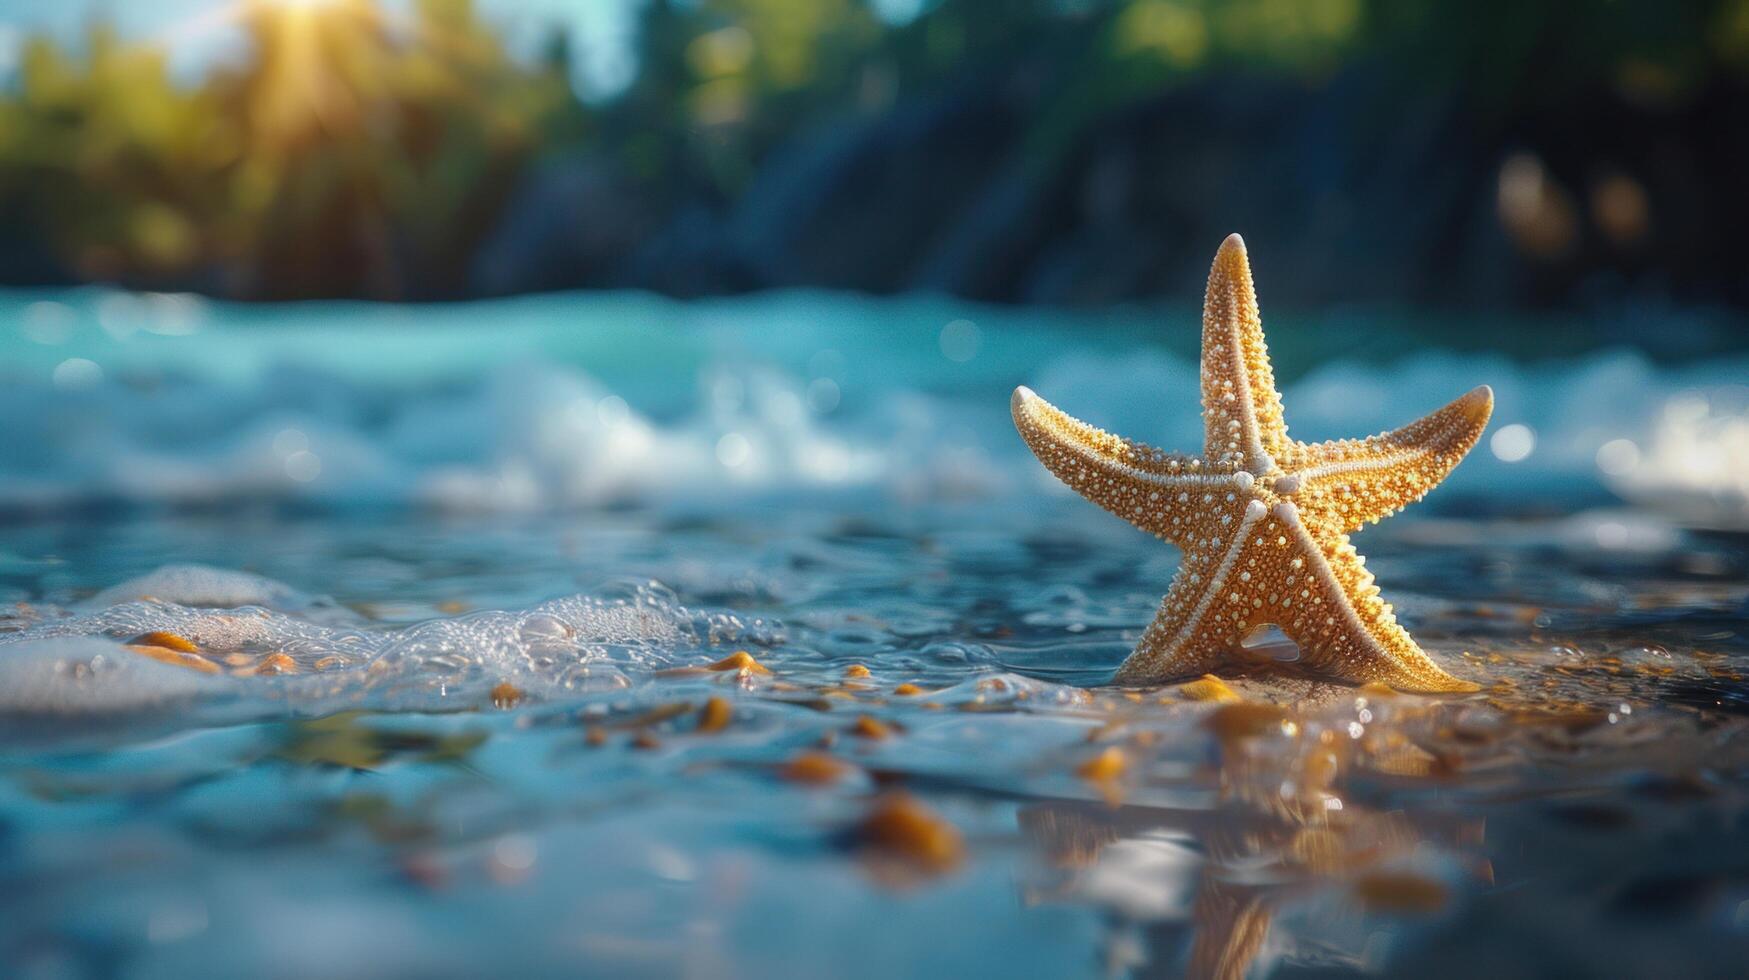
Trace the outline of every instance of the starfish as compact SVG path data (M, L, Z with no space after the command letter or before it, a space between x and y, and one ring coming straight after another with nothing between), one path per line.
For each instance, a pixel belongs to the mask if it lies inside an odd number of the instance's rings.
M1183 561L1154 619L1113 679L1118 683L1140 684L1207 673L1277 629L1298 645L1300 662L1315 674L1354 683L1379 682L1410 692L1458 692L1478 689L1434 663L1398 622L1347 536L1421 498L1450 472L1477 441L1492 411L1492 391L1484 385L1404 428L1366 438L1309 444L1290 440L1266 348L1246 248L1236 233L1225 240L1212 263L1204 307L1201 382L1205 443L1202 457L1166 452L1100 430L1062 412L1023 386L1015 391L1010 405L1017 429L1048 470L1084 497L1183 551Z

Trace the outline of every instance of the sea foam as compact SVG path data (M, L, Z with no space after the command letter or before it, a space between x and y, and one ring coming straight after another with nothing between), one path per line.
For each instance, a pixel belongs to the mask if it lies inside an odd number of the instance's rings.
M83 719L167 716L194 706L227 718L232 714L320 713L345 708L432 710L479 707L494 686L505 683L534 696L626 690L661 670L707 663L736 644L765 648L781 640L780 626L729 612L689 609L664 587L651 582L615 596L572 595L516 611L482 611L395 628L380 628L355 618L352 625L338 626L259 605L196 607L162 599L88 603L95 611L52 618L0 637L0 722L54 725ZM214 598L213 583L247 586L228 597L243 599L298 595L290 587L260 577L199 566L173 566L103 593L129 597L142 583L199 585L179 594ZM210 671L160 662L149 655L168 636L196 648ZM248 666L283 655L287 667L270 677L257 674Z
M274 502L303 508L413 508L473 512L556 511L622 505L717 507L744 500L876 494L894 501L1023 499L1060 489L1029 456L1006 416L1007 392L1021 382L1088 422L1170 449L1196 451L1201 442L1197 364L1154 345L1099 334L1068 314L1007 313L941 300L876 301L807 293L683 305L613 296L536 297L419 312L351 305L261 309L214 305L195 333L104 332L98 303L78 293L67 298L72 337L52 348L0 329L0 511L50 513L105 503L203 508ZM1721 359L1667 367L1625 349L1542 363L1432 349L1388 364L1334 356L1285 384L1284 398L1293 436L1314 440L1368 435L1404 424L1482 383L1494 387L1497 409L1483 442L1424 507L1462 498L1546 509L1574 498L1619 496L1704 526L1749 527L1749 456L1739 446L1749 428L1749 358ZM977 351L967 360L946 357L941 330L981 319ZM99 365L102 372L75 386L55 375L68 357Z

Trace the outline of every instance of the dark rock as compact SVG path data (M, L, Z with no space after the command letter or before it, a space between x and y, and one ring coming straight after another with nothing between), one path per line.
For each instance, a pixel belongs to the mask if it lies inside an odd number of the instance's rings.
M809 285L888 292L909 286L920 263L962 219L994 172L1011 156L1023 122L1011 98L990 87L969 87L953 93L902 105L879 117L838 122L805 133L773 152L756 180L734 209L733 242L762 280L777 285Z
M1211 74L1182 82L1110 113L1089 109L1058 85L970 74L953 89L903 100L877 115L851 115L802 131L765 154L746 193L725 202L683 178L659 188L637 185L600 156L579 152L550 160L530 173L469 270L470 287L484 293L595 286L635 286L688 297L776 286L813 286L881 292L917 289L1001 302L1100 304L1162 296L1188 301L1200 295L1212 247L1233 230L1247 236L1269 307L1310 309L1350 303L1469 308L1557 305L1667 315L1682 304L1749 305L1736 231L1749 217L1749 200L1735 174L1749 164L1749 130L1729 125L1739 93L1720 82L1677 105L1639 106L1614 91L1587 90L1524 105L1487 103L1482 94L1448 86L1404 87L1399 65L1353 63L1318 83L1261 74ZM1555 234L1539 252L1502 218L1502 171L1511 161L1528 162L1562 211ZM1643 235L1625 236L1598 212L1597 188L1614 174L1641 191L1650 217ZM1643 343L1646 330L1618 315L1594 328ZM1716 330L1704 322L1685 346L1705 350Z
M701 206L692 206L685 209L640 247L626 264L616 284L650 290L682 298L739 293L769 285L730 244L726 221L717 211Z
M489 295L611 285L624 277L628 258L655 235L660 225L627 181L606 161L591 153L572 153L548 159L532 170L510 201L496 227L471 262L468 277L473 292Z

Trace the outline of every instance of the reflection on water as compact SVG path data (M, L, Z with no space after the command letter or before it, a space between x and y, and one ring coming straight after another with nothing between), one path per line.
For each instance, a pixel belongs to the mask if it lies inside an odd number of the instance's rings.
M1215 734L1214 756L1201 776L1218 788L1206 806L1183 808L1067 802L1044 803L1022 809L1019 823L1058 872L1036 897L1092 903L1109 908L1128 929L1147 939L1147 948L1125 954L1162 972L1180 967L1190 976L1234 978L1282 961L1366 970L1379 966L1388 928L1362 928L1365 917L1424 916L1443 912L1453 892L1494 885L1491 866L1484 854L1485 821L1480 816L1373 809L1343 791L1371 774L1426 779L1437 761L1395 725L1405 719L1368 708L1368 696L1356 696L1355 722L1316 722L1242 702L1215 711L1207 721ZM1353 736L1347 724L1371 724L1388 734ZM1277 928L1278 911L1288 918Z

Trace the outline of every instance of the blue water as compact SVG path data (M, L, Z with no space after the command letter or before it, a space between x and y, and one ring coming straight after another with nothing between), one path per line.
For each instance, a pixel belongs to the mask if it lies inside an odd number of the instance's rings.
M1356 539L1403 619L1436 658L1488 688L1473 699L1384 698L1288 675L1229 677L1250 715L1167 688L1127 693L1104 684L1151 614L1177 555L1053 485L1011 431L1006 393L1022 382L1090 421L1176 449L1198 444L1194 310L1134 310L1099 316L796 293L686 305L639 296L553 296L423 309L333 304L249 307L88 291L0 294L0 970L6 976L769 976L1551 974L1732 975L1749 950L1744 669L1749 590L1742 482L1745 358L1659 365L1630 350L1579 343L1558 358L1509 357L1435 325L1376 318L1378 343L1358 344L1336 320L1268 320L1296 437L1363 435L1407 420L1482 382L1498 393L1493 434L1429 500ZM937 861L864 825L896 791L959 842ZM822 751L848 766L824 786L785 777L786 764ZM1108 747L1128 763L1114 779L1077 774ZM697 671L742 650L771 672ZM192 653L134 642L154 632L186 640ZM864 715L888 726L883 740L854 733ZM730 709L720 729L703 722L711 697Z

